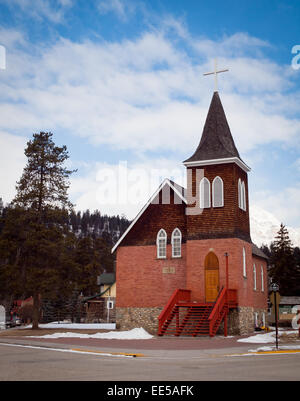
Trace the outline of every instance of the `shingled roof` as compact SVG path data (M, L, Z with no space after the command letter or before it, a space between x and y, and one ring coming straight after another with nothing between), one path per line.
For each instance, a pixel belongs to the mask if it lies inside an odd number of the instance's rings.
M190 158L184 161L184 163L194 162L207 160L211 160L233 158L237 158L241 160L239 153L235 145L226 117L218 92L214 92L209 109L202 135L200 143L195 152Z
M259 257L264 259L269 260L269 257L259 248L258 247L256 244L252 243L252 254Z

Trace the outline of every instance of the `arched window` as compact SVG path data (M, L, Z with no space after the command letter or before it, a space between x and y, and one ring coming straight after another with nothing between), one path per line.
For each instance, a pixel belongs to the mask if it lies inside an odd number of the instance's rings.
M157 258L166 258L166 253L167 239L167 235L164 229L162 229L158 232L157 237Z
M243 180L242 183L242 208L245 212L246 210L246 199L245 184Z
M246 277L247 277L246 264L246 252L244 247L243 250L243 276Z
M256 266L254 263L253 268L253 289L255 290L257 289L256 276Z
M211 204L210 199L210 184L209 180L205 177L204 176L200 182L200 208L210 208Z
M171 239L172 247L172 257L181 257L181 246L182 238L181 231L177 228L173 231Z
M240 208L245 211L246 211L246 198L245 183L240 178L238 181L238 202L239 208Z
M224 205L224 199L223 180L218 176L213 180L212 187L212 197L213 207L223 207Z
M242 208L242 183L240 178L238 181L238 204L239 208Z
M261 267L261 291L264 292L264 272L262 264Z

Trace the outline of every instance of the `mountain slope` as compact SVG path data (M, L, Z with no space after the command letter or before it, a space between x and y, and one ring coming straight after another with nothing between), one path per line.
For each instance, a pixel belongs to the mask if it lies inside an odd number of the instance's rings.
M250 228L252 241L259 247L263 244L269 245L274 239L280 227L281 221L269 212L257 206L253 205L250 209ZM290 238L294 246L300 246L300 228L295 228L287 226L286 227L289 233Z

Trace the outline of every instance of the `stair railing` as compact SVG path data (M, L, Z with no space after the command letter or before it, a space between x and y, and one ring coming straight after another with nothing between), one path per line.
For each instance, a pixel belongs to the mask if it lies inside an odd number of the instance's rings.
M227 307L226 303L227 301L227 292L226 288L222 287L219 293L214 306L212 310L208 319L209 321L209 334L210 336L214 336L214 330L216 323L218 319L222 314L224 310L224 307Z
M158 335L162 335L163 333L162 329L165 322L167 320L171 313L175 305L180 302L189 302L190 300L191 294L191 290L181 289L176 289L173 293L168 302L160 314L158 318L159 323L158 326Z

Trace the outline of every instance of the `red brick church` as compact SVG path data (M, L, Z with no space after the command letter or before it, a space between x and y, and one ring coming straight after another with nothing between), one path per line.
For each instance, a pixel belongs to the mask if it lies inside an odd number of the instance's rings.
M217 90L212 98L199 146L191 157L184 161L187 172L187 185L185 189L168 179L164 181L139 213L112 250L116 255L116 320L120 329L130 329L136 327L144 327L147 331L161 335L207 335L214 336L218 331L233 334L246 334L252 332L256 326L265 324L267 309L267 258L251 241L249 220L248 175L250 169L241 158L235 145Z

